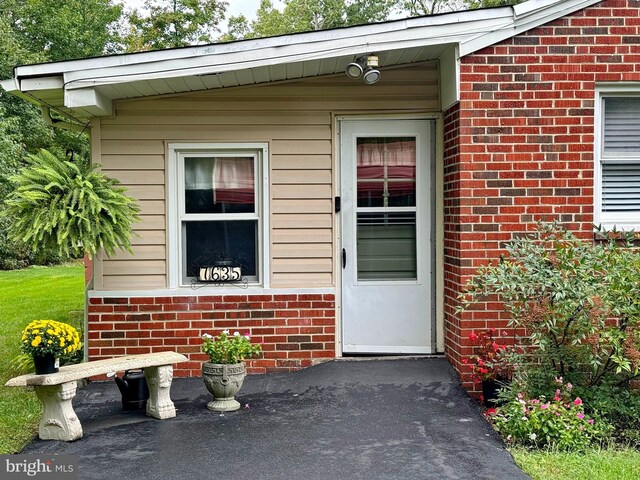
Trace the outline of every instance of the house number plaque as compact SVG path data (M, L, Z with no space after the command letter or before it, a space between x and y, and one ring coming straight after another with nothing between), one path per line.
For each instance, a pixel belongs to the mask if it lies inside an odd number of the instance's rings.
M242 274L240 266L204 266L199 269L198 280L202 282L233 282L241 280Z

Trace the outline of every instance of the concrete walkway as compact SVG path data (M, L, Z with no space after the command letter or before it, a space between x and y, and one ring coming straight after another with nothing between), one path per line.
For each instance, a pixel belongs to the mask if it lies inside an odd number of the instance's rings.
M484 419L475 403L462 390L452 369L443 358L390 360L334 361L297 372L247 377L238 398L244 407L240 411L223 414L207 411L206 404L211 398L200 379L174 379L172 397L178 410L178 418L161 421L147 417L141 412L125 413L120 410L120 395L114 382L94 383L79 391L73 403L84 428L84 439L70 443L34 440L22 453L78 454L80 458L78 479L149 479L267 479L305 480L346 479L475 479L526 479Z

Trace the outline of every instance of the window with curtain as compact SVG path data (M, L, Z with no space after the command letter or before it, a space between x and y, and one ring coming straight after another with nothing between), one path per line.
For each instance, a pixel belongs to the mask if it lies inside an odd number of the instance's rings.
M251 281L258 281L258 253L260 245L260 218L258 206L259 191L257 179L259 175L258 155L233 154L224 152L226 154L198 154L182 156L183 181L181 186L182 201L180 205L181 233L182 237L183 281L197 277L200 266L226 265L241 267L243 276Z
M416 137L374 137L357 137L356 187L357 191L357 280L417 280L416 214Z
M600 187L599 194L600 198L598 216L598 222L606 225L633 226L640 224L640 96L603 96L601 106L601 147L599 152L600 174L599 183Z

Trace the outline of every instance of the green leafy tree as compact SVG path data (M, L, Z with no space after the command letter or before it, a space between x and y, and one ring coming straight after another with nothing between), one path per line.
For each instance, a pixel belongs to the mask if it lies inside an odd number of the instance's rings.
M121 17L122 7L110 0L0 0L0 78L11 78L13 68L17 65L98 55L112 51L120 44L115 26ZM8 179L23 167L25 157L41 148L48 148L58 156L63 156L67 149L73 149L80 157L86 157L89 149L88 141L85 135L51 128L44 120L39 109L20 99L6 93L0 89L0 206L13 187ZM36 253L10 240L8 236L8 228L13 219L3 216L0 220L0 269L14 268L36 263L47 263L56 261L57 255L42 248Z
M132 224L138 220L139 209L134 200L126 196L118 181L107 177L96 170L97 165L89 165L85 162L78 164L60 158L44 149L37 154L28 156L28 165L10 179L17 186L6 200L6 207L1 215L13 219L9 232L11 240L24 244L35 250L43 248L57 251L60 256L80 255L86 252L93 255L102 248L109 256L121 248L130 249Z
M430 15L440 13L471 9L514 5L522 2L526 0L398 0L398 7L412 16Z
M262 0L259 8L256 13L256 20L250 23L242 16L229 18L229 29L223 39L228 40L244 38L258 38L297 32L310 31L354 25L386 20L395 7L395 0L285 0L283 12L276 8L270 0Z
M128 51L140 51L179 47L196 44L213 43L220 32L218 25L224 18L227 2L216 0L145 0L143 11L134 10L129 16L130 31L125 35L124 43Z
M116 28L122 14L122 6L110 0L23 0L13 11L13 28L23 39L22 45L30 52L42 52L48 61L54 61L95 56L114 51L119 41L119 36Z

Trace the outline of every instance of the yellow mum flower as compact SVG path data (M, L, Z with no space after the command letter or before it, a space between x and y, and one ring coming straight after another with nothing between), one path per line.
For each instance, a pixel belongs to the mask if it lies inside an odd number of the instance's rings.
M51 335L55 335L55 331L53 329L49 329L48 328L47 333Z
M54 342L52 340L47 340L49 341L46 343L51 344Z
M65 342L64 338L61 338L60 341L60 346L63 347L65 346Z
M36 336L32 341L31 344L34 347L38 347L36 346L40 345L41 341L42 340L40 336Z

